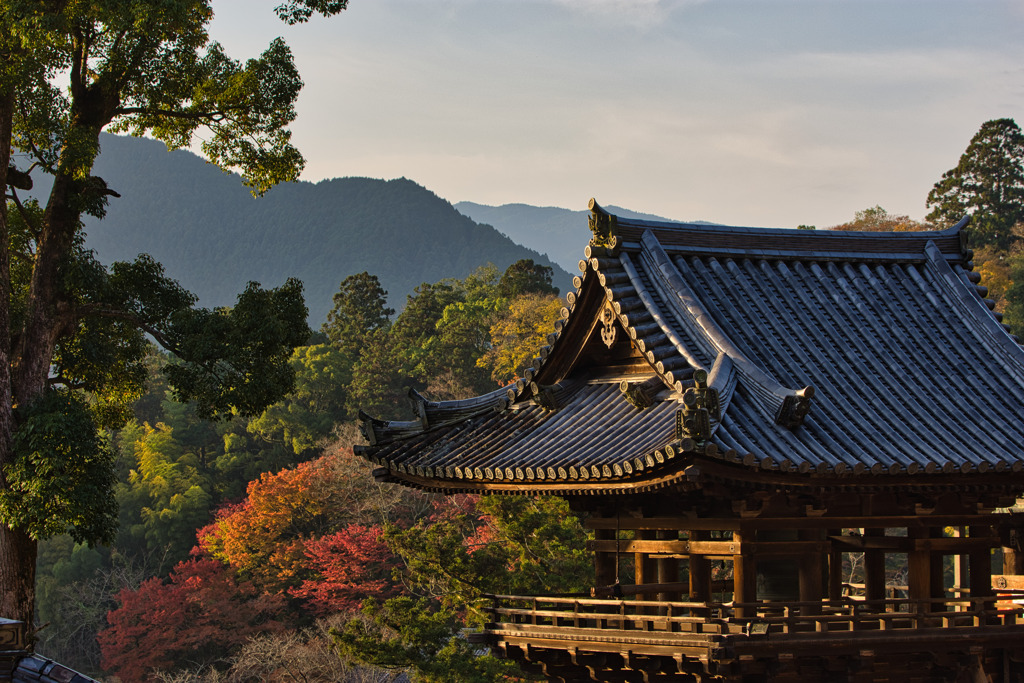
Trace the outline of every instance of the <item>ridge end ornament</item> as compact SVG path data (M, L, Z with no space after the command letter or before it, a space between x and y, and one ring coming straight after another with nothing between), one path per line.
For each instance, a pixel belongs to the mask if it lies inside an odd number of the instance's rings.
M775 422L788 429L794 429L801 426L811 407L811 400L815 394L814 386L808 386L784 397L783 401L776 415Z
M593 234L591 245L613 249L618 245L617 228L617 217L609 213L597 204L596 200L591 198L588 204L591 214L588 221L589 227Z
M693 376L694 386L687 388L682 397L683 408L676 411L676 440L688 438L700 444L708 440L711 435L711 422L720 420L720 400L718 390L707 385L708 374L706 370L696 369Z

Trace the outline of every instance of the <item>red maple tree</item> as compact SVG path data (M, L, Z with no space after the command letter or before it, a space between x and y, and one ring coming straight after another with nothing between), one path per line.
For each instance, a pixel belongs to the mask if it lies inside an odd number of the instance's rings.
M306 552L310 568L317 573L314 578L305 580L300 586L289 591L291 595L309 600L309 607L319 614L356 610L366 597L386 598L394 595L399 591L391 577L393 569L397 566L396 558L381 539L382 531L381 527L352 524L333 534L306 543Z
M97 635L103 658L102 667L126 681L144 681L154 670L176 668L187 662L192 665L210 664L255 634L282 630L285 625L278 619L287 605L284 596L268 594L259 590L249 581L239 581L231 569L211 557L196 556L177 565L165 582L155 577L145 581L138 590L123 590L115 597L121 605L107 615L109 626Z

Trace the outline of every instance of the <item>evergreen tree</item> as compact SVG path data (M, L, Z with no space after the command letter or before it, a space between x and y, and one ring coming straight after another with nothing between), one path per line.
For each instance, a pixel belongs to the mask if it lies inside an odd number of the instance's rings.
M989 245L1002 249L1008 249L1013 241L1012 227L1017 223L1024 221L1024 134L1013 119L1004 118L985 122L973 138L955 168L946 172L929 193L927 200L927 207L933 207L927 218L938 223L951 225L966 215L972 216L970 232L974 246Z
M322 327L322 332L326 334L331 344L355 361L370 335L377 330L386 330L390 325L390 317L395 313L394 309L386 307L387 293L380 284L378 277L365 271L345 278L340 285L339 291L333 296L333 309L328 312L326 321Z

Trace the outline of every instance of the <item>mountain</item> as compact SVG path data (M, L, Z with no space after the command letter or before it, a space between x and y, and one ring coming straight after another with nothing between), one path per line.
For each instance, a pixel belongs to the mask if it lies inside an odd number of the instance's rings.
M584 257L583 249L590 237L588 226L589 210L576 211L554 207L539 207L523 204L507 204L499 206L489 206L462 200L454 205L457 210L475 221L492 226L515 242L529 246L545 253L554 261L573 274L578 271L577 262ZM655 221L666 221L670 219L648 214L638 213L618 206L609 206L605 209L618 216ZM694 221L702 224L707 221Z
M519 245L490 226L479 225L433 193L408 179L339 178L312 183L302 181L278 186L261 198L253 198L235 174L224 173L188 151L168 152L162 143L146 139L103 135L102 150L93 171L122 196L111 200L104 220L86 220L87 245L103 263L131 259L144 251L163 263L168 274L198 296L205 307L231 305L250 279L268 287L278 286L290 275L303 280L312 326L322 323L343 278L365 270L378 276L394 309L404 308L405 298L417 285L450 277L462 278L489 261L502 268L524 257L555 268L555 283L564 293L571 285L571 276L542 255Z

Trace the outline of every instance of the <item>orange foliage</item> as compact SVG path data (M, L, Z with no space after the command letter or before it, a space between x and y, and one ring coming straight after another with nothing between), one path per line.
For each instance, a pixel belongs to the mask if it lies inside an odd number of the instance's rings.
M266 473L249 484L247 499L242 503L222 509L214 523L198 532L200 547L268 591L284 591L312 577L307 566L306 544L311 539L333 531L334 511L330 483L333 471L331 458L323 457L274 474Z

